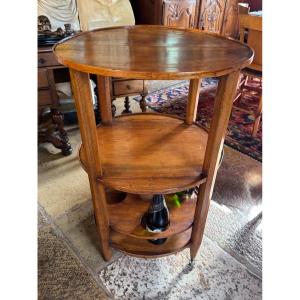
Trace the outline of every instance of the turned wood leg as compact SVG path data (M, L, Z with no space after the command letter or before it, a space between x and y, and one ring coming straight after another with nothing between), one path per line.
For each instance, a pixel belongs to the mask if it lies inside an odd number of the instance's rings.
M144 94L142 94L141 97L142 97L139 104L140 104L140 109L141 107L142 112L146 112L147 111L147 107L145 99L146 95Z
M113 100L114 102L116 98L113 98L112 101L112 107L111 108L112 112L112 116L115 117L116 111L116 107L113 103Z
M256 113L255 120L253 128L252 135L254 137L258 136L257 135L258 130L261 118L262 108L262 95L260 95L258 108Z
M130 101L128 96L125 97L124 106L125 108L122 112L122 114L128 114L133 112L130 110Z
M101 120L100 103L99 93L98 86L97 83L94 89L94 92L96 96L96 100L94 112L95 112L95 118L97 126L99 123L100 125Z
M192 262L196 256L202 241L206 221L211 198L219 164L223 147L227 127L231 112L232 106L238 83L239 77L239 72L235 72L221 77L218 87L217 95L215 101L213 118L211 122L202 170L202 173L207 179L205 183L200 185L197 200L194 218L194 223L192 229L190 252Z
M72 152L72 148L69 142L69 139L66 130L64 129L63 114L60 113L57 109L53 108L51 109L52 119L53 123L57 125L57 129L59 133L59 136L62 142L60 148L62 150L62 154L68 156L66 155L70 155Z

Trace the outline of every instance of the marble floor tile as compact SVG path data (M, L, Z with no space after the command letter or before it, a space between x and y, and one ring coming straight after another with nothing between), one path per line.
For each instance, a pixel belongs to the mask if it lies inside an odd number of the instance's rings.
M262 218L262 168L261 163L253 159L230 148L225 146L225 153L224 160L217 175L214 191L205 229L205 234L218 243L218 245L248 267L252 272L261 278L262 266L262 228L261 224Z
M108 290L113 294L115 299L161 299L177 300L180 299L203 299L207 300L212 299L256 300L261 298L262 291L261 280L255 276L249 273L245 267L224 251L214 242L205 236L193 267L189 266L189 250L187 249L178 254L156 259L145 259L126 256L122 257L99 272L99 276Z

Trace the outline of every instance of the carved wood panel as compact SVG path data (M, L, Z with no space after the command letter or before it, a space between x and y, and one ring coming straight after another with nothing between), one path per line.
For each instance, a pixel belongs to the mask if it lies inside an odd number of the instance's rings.
M201 11L199 21L199 29L200 29L212 32L221 33L223 20L224 16L226 1L227 0L203 0L201 6Z
M228 37L237 38L239 29L238 26L238 2L242 2L243 1L233 0L228 0L226 4L225 14L223 23L222 34Z
M162 24L170 26L184 27L185 28L195 27L195 18L197 0L184 0L180 1L176 0L164 0L163 5Z

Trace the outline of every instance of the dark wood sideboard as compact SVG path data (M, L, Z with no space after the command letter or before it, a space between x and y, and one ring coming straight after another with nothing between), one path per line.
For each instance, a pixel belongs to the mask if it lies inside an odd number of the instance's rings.
M69 70L58 62L53 53L52 46L38 47L38 118L39 122L38 139L38 143L52 143L56 148L61 149L63 155L68 155L72 153L72 149L68 137L66 130L64 128L64 117L60 110L61 107L55 84L61 82L66 82L70 81ZM130 107L129 96L134 95L141 95L140 105L141 111L146 112L146 106L145 97L147 93L147 86L145 80L117 78L112 78L110 84L111 88L110 89L112 101L120 97L125 97L123 113L131 113ZM101 115L99 102L97 100L95 111L96 119L97 123L101 122ZM98 93L98 85L96 76L91 76L91 77L97 85L95 91L99 100L101 93ZM116 108L112 102L112 113L115 114Z
M60 69L65 69L65 67L59 64L54 55L51 46L38 47L38 142L43 143L48 142L53 144L56 148L61 149L63 155L69 155L73 152L65 129L64 128L63 116L59 109L59 99L56 91L54 71ZM50 113L45 113L50 109Z

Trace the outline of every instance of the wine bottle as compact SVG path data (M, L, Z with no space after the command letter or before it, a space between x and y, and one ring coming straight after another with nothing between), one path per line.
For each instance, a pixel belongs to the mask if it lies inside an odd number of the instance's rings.
M160 232L164 231L168 228L169 224L169 213L164 196L160 194L158 195L154 195L152 199L152 201L147 213L146 214L146 229L150 232ZM161 239L157 239L147 240L150 242L154 244L162 244L168 239L166 238L159 238Z

